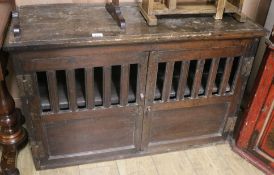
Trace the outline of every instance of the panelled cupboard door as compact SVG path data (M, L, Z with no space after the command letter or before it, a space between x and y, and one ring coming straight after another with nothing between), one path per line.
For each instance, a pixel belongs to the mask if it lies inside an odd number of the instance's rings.
M273 169L274 167L274 111L273 113L274 105L274 84L273 81L268 95L265 103L262 109L262 114L261 112L260 118L257 124L254 132L257 136L257 140L255 143L255 147L254 151L258 154L264 157L268 163Z
M274 174L274 111L273 113L274 105L274 49L273 44L274 38L274 33L272 33L272 38L269 44L259 71L254 89L253 95L245 112L244 115L240 130L237 133L237 140L235 150L241 155L247 159L258 167L263 170L268 174Z
M145 111L143 125L142 149L149 152L176 149L180 149L195 144L199 144L223 140L223 134L227 119L234 116L233 105L236 99L239 99L238 86L241 86L243 77L242 66L253 59L245 58L245 49L235 45L236 46L225 47L217 49L209 49L205 48L201 49L170 51L155 51L151 53L148 65L148 74L146 90ZM227 41L223 41L225 46Z
M41 142L37 142L32 147L34 157L41 160L37 168L43 168L44 161L48 168L55 167L65 159L68 165L77 162L84 163L83 157L96 161L97 156L101 160L105 157L113 157L120 155L133 153L140 150L143 110L148 53L144 52L129 52L125 51L111 52L108 51L97 53L92 52L92 49L80 49L71 56L72 50L56 51L50 51L22 56L18 61L22 61L21 67L23 72L31 72L22 76L16 76L20 79L23 78L27 84L32 83L31 87L35 87L31 90L26 90L28 101L30 108L26 108L25 112L36 122L31 124L35 129L36 133L30 133L32 139L34 137Z

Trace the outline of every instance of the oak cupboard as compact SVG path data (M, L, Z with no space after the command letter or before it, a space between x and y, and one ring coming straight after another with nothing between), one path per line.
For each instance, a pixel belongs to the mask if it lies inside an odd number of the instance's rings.
M52 168L77 164L164 152L224 141L233 130L238 114L239 106L253 62L258 40L264 35L264 30L250 21L239 23L234 18L227 16L221 21L215 21L213 17L164 18L158 20L158 27L148 27L136 6L125 6L121 8L127 23L126 30L121 30L104 9L104 7L88 5L62 4L60 5L43 5L19 7L21 33L14 36L12 30L19 20L12 20L10 29L4 47L5 51L9 53L15 70L18 84L23 101L23 113L26 119L32 153L36 168L41 169Z

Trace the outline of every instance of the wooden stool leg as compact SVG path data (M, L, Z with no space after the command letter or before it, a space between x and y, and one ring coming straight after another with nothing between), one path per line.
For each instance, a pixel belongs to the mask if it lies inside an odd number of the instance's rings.
M19 147L23 146L27 139L27 135L25 130L22 126L22 120L21 116L20 111L15 109L15 103L9 92L8 92L4 77L1 70L2 77L1 75L2 79L0 82L0 138L0 143L3 148L2 150L1 167L0 174L3 175L19 175L19 171L16 167L16 163L17 155Z
M112 0L112 3L106 3L105 7L106 9L112 17L117 23L121 29L125 29L126 27L126 23L121 11L119 4L119 0Z
M226 0L218 0L216 6L217 4L217 11L215 17L215 19L219 20L223 18L224 11L226 2Z

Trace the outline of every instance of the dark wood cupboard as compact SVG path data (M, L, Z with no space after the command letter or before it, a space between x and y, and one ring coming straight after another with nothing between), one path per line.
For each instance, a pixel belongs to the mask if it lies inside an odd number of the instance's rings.
M226 17L221 21L216 21L211 17L163 19L159 19L159 27L148 27L136 7L132 6L126 6L122 8L123 14L127 21L127 29L122 31L102 7L97 7L65 4L59 5L28 6L19 8L21 33L15 37L11 30L17 21L12 21L5 45L5 51L8 52L13 63L20 92L22 97L23 107L22 111L26 118L33 158L38 169L43 169L97 161L106 160L164 152L220 142L224 141L233 130L238 114L239 106L253 62L257 43L260 37L264 35L264 30L250 21L241 24L231 17ZM87 20L90 16L96 15L99 19Z

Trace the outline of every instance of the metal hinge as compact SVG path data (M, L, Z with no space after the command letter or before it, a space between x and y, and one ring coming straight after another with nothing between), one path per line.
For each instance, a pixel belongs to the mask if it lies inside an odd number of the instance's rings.
M33 84L31 75L19 75L15 77L17 78L17 80L18 88L19 86L20 95L23 96L32 96L33 94Z
M12 12L13 26L13 30L14 38L17 39L20 37L21 33L20 21L19 17L19 13L18 11L14 11Z

